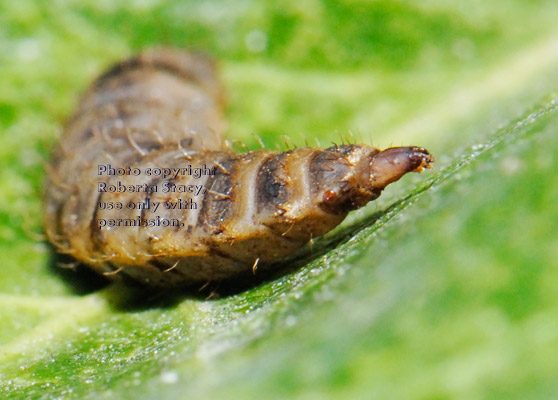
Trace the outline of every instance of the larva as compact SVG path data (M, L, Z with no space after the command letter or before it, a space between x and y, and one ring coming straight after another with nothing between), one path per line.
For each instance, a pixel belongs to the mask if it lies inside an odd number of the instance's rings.
M275 262L293 253L311 239L324 234L339 224L349 212L377 198L385 187L409 172L419 172L431 166L434 158L422 147L395 147L383 151L367 145L341 145L324 149L304 147L284 152L263 150L237 154L225 148L221 140L223 129L221 88L212 63L201 56L169 49L147 50L116 65L98 78L82 99L53 155L45 188L45 224L48 238L60 252L70 254L96 271L113 279L131 278L147 285L169 287L238 277L251 272L257 266ZM187 171L202 171L204 167L210 173L195 176ZM164 191L165 188L187 188L183 191ZM197 208L188 208L194 197Z

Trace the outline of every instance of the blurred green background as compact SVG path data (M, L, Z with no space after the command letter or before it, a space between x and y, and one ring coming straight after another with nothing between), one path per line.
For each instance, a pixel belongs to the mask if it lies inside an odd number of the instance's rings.
M201 398L410 398L414 399L555 398L558 394L558 209L558 139L558 4L554 1L318 1L219 0L215 1L64 1L0 0L0 352L0 397L8 399ZM146 47L163 45L198 49L217 58L227 90L229 137L256 149L259 135L268 147L351 141L380 146L417 144L428 148L437 158L436 170L406 177L374 203L352 215L342 227L315 244L317 250L295 271L237 294L210 301L185 295L166 302L118 287L75 283L56 271L51 250L42 240L41 187L49 152L84 88L109 64Z

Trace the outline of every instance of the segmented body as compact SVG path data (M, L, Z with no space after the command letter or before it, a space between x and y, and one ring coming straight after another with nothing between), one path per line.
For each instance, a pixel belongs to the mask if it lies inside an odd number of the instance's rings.
M167 287L230 278L250 272L256 264L273 263L293 253L312 238L322 235L340 223L349 212L378 197L385 186L409 172L428 167L433 160L426 150L416 147L391 148L384 151L365 145L334 146L328 149L300 148L283 153L265 150L236 154L224 148L221 137L223 130L221 89L211 62L202 57L172 50L152 50L120 63L99 78L82 100L54 154L46 186L45 214L48 237L58 250L72 255L98 272L115 279L127 276L149 285ZM182 187L196 186L201 189L195 209L171 210L163 206L157 209L129 209L127 204L186 203L192 200L192 193L184 192L165 193L169 183ZM195 168L209 167L214 173L202 176L182 175L170 177L146 175L147 169L182 168L186 165ZM176 226L113 225L100 227L100 221L140 221L148 217L160 221L179 221ZM99 173L99 168L106 165L141 170L141 174L108 175ZM100 190L100 187L145 185L158 190L114 192ZM118 203L125 205L123 209L108 209L100 205Z

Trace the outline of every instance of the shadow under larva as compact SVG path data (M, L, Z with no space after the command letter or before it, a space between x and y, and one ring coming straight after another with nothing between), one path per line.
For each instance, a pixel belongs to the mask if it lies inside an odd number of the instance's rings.
M264 150L235 153L225 147L222 138L224 129L222 89L212 62L201 55L170 49L156 49L146 51L114 66L98 78L84 95L53 154L45 187L45 225L49 240L59 252L70 256L112 280L132 280L145 285L164 288L189 286L247 277L290 256L311 239L323 235L339 224L349 212L377 198L385 187L409 172L419 172L432 166L433 158L424 148L414 146L389 148L383 151L367 145L340 145L325 149L305 147L283 152Z

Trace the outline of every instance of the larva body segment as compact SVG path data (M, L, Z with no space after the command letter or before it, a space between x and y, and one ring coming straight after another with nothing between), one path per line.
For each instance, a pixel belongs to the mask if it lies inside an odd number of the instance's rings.
M327 149L301 148L281 153L265 150L237 154L223 148L221 137L223 131L221 90L211 62L200 56L165 49L148 51L117 65L99 78L82 100L54 154L46 186L45 214L47 236L59 251L70 254L98 272L117 280L127 276L148 285L166 287L232 278L250 272L255 264L273 263L293 253L312 238L322 235L338 225L349 212L378 197L385 186L411 171L420 171L434 160L424 148L402 147L382 150L362 145L333 146ZM147 170L182 168L186 166L213 171L206 175L147 176ZM106 165L143 172L139 174L110 175L99 174L99 167ZM103 187L144 187L149 189L134 191L102 191ZM176 225L141 225L148 218L158 221L179 221ZM167 205L190 204L195 196L197 208L169 209ZM164 192L172 187L194 187L197 192ZM125 221L103 227L100 221ZM140 209L126 206L140 203L150 207ZM123 204L122 209L106 207L117 203Z

